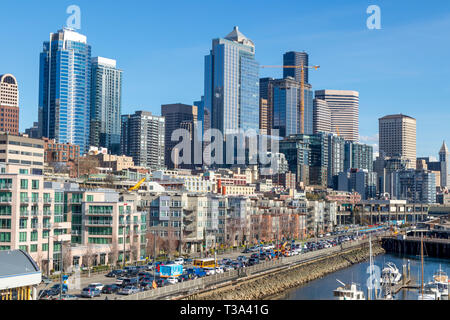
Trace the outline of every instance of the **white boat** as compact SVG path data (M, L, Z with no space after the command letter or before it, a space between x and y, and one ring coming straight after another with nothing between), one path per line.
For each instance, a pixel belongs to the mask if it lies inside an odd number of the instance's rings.
M402 279L402 275L394 263L388 261L382 271L382 276L380 282L385 285L387 284L394 285L398 284L401 280ZM384 283L387 282L389 283Z
M434 273L433 278L432 284L436 285L439 291L442 296L448 296L448 290L449 282L448 275L442 270L440 265L440 267L438 271Z
M425 285L423 294L421 293L419 293L418 300L441 300L442 298L442 296L439 289L437 284L433 282L431 282L426 285Z
M334 296L338 298L338 300L365 300L364 292L358 288L358 285L353 283L348 285L344 283L339 280L337 280L342 286L333 291L334 295Z

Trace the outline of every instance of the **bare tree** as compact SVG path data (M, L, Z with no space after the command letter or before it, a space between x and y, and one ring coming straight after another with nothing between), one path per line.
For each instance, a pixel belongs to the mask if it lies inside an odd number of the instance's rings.
M89 272L89 277L90 275L90 271L93 260L95 256L95 252L94 252L92 244L88 244L87 247L86 251L83 257L83 264L88 268Z
M80 157L77 164L79 173L80 176L88 174L94 174L98 173L98 168L100 164L99 159L93 156L86 156L84 157Z
M70 242L64 242L62 246L63 258L62 256L63 262L63 272L66 270L71 270L72 268L72 251L71 247Z
M108 255L108 261L110 265L117 265L118 258L119 254L119 250L117 241L112 240L114 241L109 245L110 249L110 251Z

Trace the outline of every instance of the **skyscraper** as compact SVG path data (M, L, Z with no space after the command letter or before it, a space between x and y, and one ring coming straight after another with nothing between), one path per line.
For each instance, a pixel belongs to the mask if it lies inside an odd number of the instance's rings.
M315 92L315 98L326 101L331 113L331 124L332 132L336 133L347 140L358 142L359 140L359 94L357 91L335 90L320 90Z
M238 29L238 27L234 27L233 31L224 38L214 39L212 42L212 49L205 59L205 122L207 122L207 117L211 117L211 127L218 129L224 134L231 133L235 130L240 129L246 130L251 128L258 132L259 126L259 66L255 59L255 48L254 43L243 35Z
M105 147L109 149L112 154L118 154L120 150L121 120L121 106L122 84L122 71L116 67L116 61L114 60L101 57L96 57L92 59L91 117L90 132L90 145L98 147Z
M440 183L442 187L449 187L450 161L450 153L444 141L442 146L439 152L440 170Z
M313 99L313 133L315 134L321 132L330 133L332 132L331 121L331 112L326 101L319 99Z
M87 37L69 29L63 29L55 33L51 33L49 41L43 42L43 50L40 56L39 110L40 116L40 130L43 136L51 139L55 139L57 143L70 143L79 145L81 153L88 151L90 130L91 76L91 46L87 44Z
M157 170L164 168L164 152L165 130L165 117L152 115L151 112L143 111L136 111L135 114L126 115L122 115L121 151L121 153L132 157L135 165Z
M0 131L15 134L19 134L19 95L18 84L16 78L11 74L0 75Z
M291 76L287 78L275 80L272 83L273 92L272 96L273 114L273 129L279 130L279 135L285 137L294 134L301 134L301 117L300 113L301 93L300 83L294 80ZM305 101L304 116L305 134L313 134L313 95L310 84L305 84Z
M261 114L267 115L267 118L262 120L260 119L260 129L267 130L261 134L270 134L273 126L273 83L274 79L269 77L265 78L261 78L259 81L259 87L260 109L260 118Z
M384 154L389 157L399 157L407 159L409 161L408 168L416 169L416 119L402 114L398 114L394 115L389 115L379 119L379 146L380 154Z
M309 66L309 55L305 52L299 52L292 51L286 52L283 56L283 65L286 66L302 66L300 65ZM292 77L299 82L301 81L301 68L283 68L283 78ZM306 67L304 70L304 79L305 83L309 83L309 71Z
M189 126L193 128L194 122L197 122L198 116L198 110L197 106L187 105L178 103L176 104L169 104L161 106L161 114L165 119L165 163L168 168L174 168L174 164L172 160L171 154L173 149L178 143L178 141L172 141L171 138L172 134L174 131L183 127L185 128L189 127ZM188 125L189 122L192 125Z

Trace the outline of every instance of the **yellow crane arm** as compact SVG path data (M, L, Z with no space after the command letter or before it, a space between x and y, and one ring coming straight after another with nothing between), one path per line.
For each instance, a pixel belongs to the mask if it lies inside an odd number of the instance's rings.
M145 182L146 178L141 179L135 186L134 186L129 189L129 191L134 191L139 189L139 188L142 184L143 183Z

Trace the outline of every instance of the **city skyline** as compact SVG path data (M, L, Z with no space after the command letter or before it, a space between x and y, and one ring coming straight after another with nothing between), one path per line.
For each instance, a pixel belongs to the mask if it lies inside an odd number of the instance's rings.
M94 16L103 3L90 4L84 1L78 1L82 14L81 33L87 36L93 52L92 56L106 56L116 59L125 72L123 100L123 113L133 113L133 106L141 106L157 115L160 105L179 101L189 105L203 94L203 58L208 52L211 39L227 34L233 25L238 25L244 34L255 42L257 61L263 64L282 64L283 54L288 51L308 51L311 64L321 64L321 70L310 75L314 90L327 89L355 90L360 92L360 133L362 143L377 144L377 119L390 113L404 113L417 119L417 156L436 156L443 140L450 141L449 136L433 131L437 126L445 127L446 115L442 115L442 101L447 101L450 91L442 81L434 80L429 83L417 82L421 78L441 79L449 64L442 60L438 68L431 68L421 63L424 53L415 49L416 40L424 40L431 53L436 51L436 44L428 41L429 34L437 37L450 22L445 3L438 10L402 1L392 5L380 0L382 30L368 30L365 25L368 16L365 11L367 5L351 3L345 5L327 4L321 15L330 19L323 27L313 21L319 15L314 11L315 5L309 3L305 8L308 13L286 13L285 23L276 25L277 20L264 27L261 18L257 18L260 8L253 8L256 14L246 19L244 13L250 10L249 4L243 5L243 13L232 13L230 9L225 9L228 16L224 20L207 19L205 27L195 24L177 32L167 29L161 20L164 16L163 9L158 5L149 11L141 10L155 16L159 11L163 13L152 23L137 20L121 30L107 23L109 15ZM17 30L16 35L25 40L17 43L12 36L0 30L0 34L9 51L0 53L0 73L11 73L17 77L20 93L20 132L30 127L37 120L36 111L38 103L38 57L42 44L50 33L63 26L68 16L64 10L72 3L63 2L45 10L45 23L40 23L32 29L18 25L34 24L34 18L25 13L17 4L1 3L0 18ZM140 27L136 34L141 35L151 29L160 45L130 53L118 48L114 41L124 39L124 33L135 27ZM269 76L280 79L283 70L261 70L260 77ZM435 58L440 60L449 48L442 44ZM115 3L106 13L117 14L123 7ZM205 11L198 3L194 3L195 16ZM30 12L42 11L39 5L29 3ZM224 9L225 4L214 4L207 8ZM436 105L424 113L422 105ZM357 44L343 43L352 36ZM408 53L408 65L400 58ZM182 36L195 31L195 38ZM295 28L291 32L282 27L287 25ZM423 94L433 89L433 97ZM130 14L130 8L124 8L123 14ZM400 39L405 40L400 44L395 44ZM276 5L264 3L264 7ZM332 49L335 55L328 55ZM168 70L166 75L161 69ZM148 5L142 4L143 10Z

